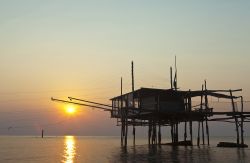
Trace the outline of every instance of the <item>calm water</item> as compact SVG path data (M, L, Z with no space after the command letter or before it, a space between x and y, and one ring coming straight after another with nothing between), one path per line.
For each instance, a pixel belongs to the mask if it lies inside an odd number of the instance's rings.
M137 145L135 146L129 145L126 150L120 147L120 141L119 137L76 137L72 136L58 137L47 137L43 139L36 137L8 137L0 136L0 163L32 162L33 163L52 163L63 162L67 163L80 162L96 162L100 163L105 162L177 162L183 163L194 162L211 162L215 163L228 162L250 162L250 149L218 148L216 147L216 143L226 139L230 140L230 137L224 138L213 138L211 147L206 146L196 147L198 146L191 147L151 146L145 145L147 141L146 139L137 139ZM246 143L250 146L250 137L246 138Z

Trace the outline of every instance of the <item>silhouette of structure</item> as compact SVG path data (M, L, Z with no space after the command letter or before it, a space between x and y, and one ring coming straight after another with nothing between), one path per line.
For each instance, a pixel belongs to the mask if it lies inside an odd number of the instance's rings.
M117 118L117 125L121 127L121 145L127 147L128 129L131 125L133 129L133 142L135 145L135 133L136 135L135 127L142 126L148 126L148 144L162 144L161 140L162 140L161 131L162 127L171 127L171 143L167 144L176 145L193 145L193 123L198 122L197 131L197 144L199 147L202 139L202 144L210 144L209 137L209 128L208 121L220 121L234 123L236 128L236 143L232 143L222 142L218 144L218 146L243 147L248 147L244 143L244 123L249 122L248 117L250 117L250 112L244 112L243 100L243 96L234 96L233 93L242 91L242 89L230 90L208 90L207 87L206 80L201 90L193 91L190 90L186 91L179 90L177 87L177 74L176 61L175 64L175 70L174 81L172 75L172 66L170 69L171 89L142 88L134 90L134 66L132 61L132 91L123 95L122 77L121 80L121 90L120 95L112 98L111 97L112 105L108 105L81 99L69 97L69 100L51 99L54 101L69 103L102 109L102 110L111 112L111 118ZM213 108L209 107L208 96L230 100L232 107L228 112L218 112ZM184 137L183 141L180 141L179 126L182 122L184 125ZM193 104L193 98L200 98L200 104L196 105ZM241 106L240 109L236 108L235 102L239 98ZM217 115L224 116L217 118L212 118Z

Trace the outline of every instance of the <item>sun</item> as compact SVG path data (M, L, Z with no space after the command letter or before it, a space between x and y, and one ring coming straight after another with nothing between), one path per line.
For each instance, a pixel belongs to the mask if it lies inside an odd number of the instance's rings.
M76 112L76 108L72 106L68 106L65 111L67 111L65 112L71 115L75 114Z

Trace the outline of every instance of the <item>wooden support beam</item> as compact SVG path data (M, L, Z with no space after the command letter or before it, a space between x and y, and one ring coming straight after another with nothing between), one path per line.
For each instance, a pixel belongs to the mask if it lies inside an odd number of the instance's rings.
M187 139L187 121L185 121L184 128L184 141L188 140Z
M133 125L133 145L135 145L135 125Z
M234 115L235 119L236 132L237 136L237 143L239 146L239 128L238 123L239 125L238 120L239 119L235 116ZM233 113L235 113L236 112L234 102L234 100L232 95L232 91L230 89L230 95L232 98L231 97L232 107Z
M205 144L204 131L204 125L203 121L204 123L203 119L201 123L202 125L202 144L204 145Z
M124 131L124 119L123 108L123 104L122 97L123 93L122 86L123 86L122 81L122 77L121 79L121 83L120 87L121 91L120 94L121 92L121 108L118 110L120 110L121 118L121 146L123 146Z
M197 144L199 147L200 143L200 127L201 121L198 121L198 131ZM199 112L202 112L203 106L202 108L203 104L203 91L204 87L202 84L202 91L201 96L200 107Z
M174 137L173 128L173 124L171 122L171 136L172 144L174 141Z
M132 87L133 101L133 108L135 108L134 92L134 65L132 60L131 64L131 68L132 82ZM135 119L133 119L133 145L135 145L135 124L134 126Z
M178 122L176 122L176 142L178 142Z
M152 133L151 144L155 144L155 134L154 121L152 124Z
M243 146L244 142L244 128L243 130L244 124L243 125L244 122L244 118L242 114L241 113L241 143ZM241 111L243 114L243 109L244 111L243 106L244 106L243 102L243 98L241 95Z
M197 142L197 146L201 145L200 144L200 121L198 121L198 131Z
M158 143L160 146L161 142L161 126L159 122L158 127Z
M193 138L192 125L192 121L190 121L189 124L190 138L192 145L193 143Z
M128 113L126 109L125 112L125 145L127 148L127 141L128 127L128 116L127 118Z
M193 136L192 125L192 121L190 116L189 119L189 125L190 139L192 145L193 143ZM189 90L188 104L188 108L189 112L193 111L191 110L192 108L192 102L190 94L191 90Z
M206 118L206 128L207 140L207 144L210 145L209 134L209 130L207 116Z
M173 85L172 74L172 67L170 67L170 77L171 89L173 89Z
M153 122L149 121L148 128L148 144L150 145L151 144L152 130L152 124L151 123Z
M176 141L176 125L174 121L173 128L173 139L175 143Z
M208 120L207 117L209 116L205 115L206 127L207 142L208 145L210 145L209 134ZM208 107L208 102L207 89L207 85L206 80L204 81L205 87L205 108L206 110L210 107Z

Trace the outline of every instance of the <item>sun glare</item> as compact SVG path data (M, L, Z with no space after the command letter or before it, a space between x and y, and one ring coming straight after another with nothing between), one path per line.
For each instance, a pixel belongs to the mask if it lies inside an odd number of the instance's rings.
M70 114L74 114L76 112L76 108L75 108L71 106L66 108L66 113Z

